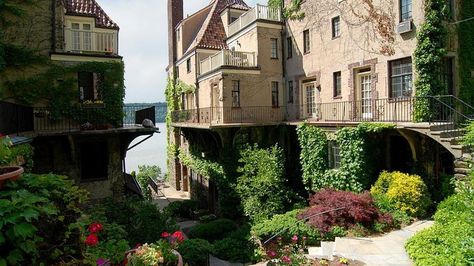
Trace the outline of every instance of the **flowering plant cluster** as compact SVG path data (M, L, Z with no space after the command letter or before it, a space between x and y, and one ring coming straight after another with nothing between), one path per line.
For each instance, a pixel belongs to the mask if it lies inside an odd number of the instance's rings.
M128 254L126 259L128 263L125 265L136 266L157 266L180 265L180 261L182 263L180 255L176 251L178 245L184 241L184 235L181 231L177 231L171 234L167 232L163 232L160 236L164 239L158 241L156 244L145 244L139 246Z
M289 243L285 243L281 237L278 238L276 242L270 244L266 249L266 257L269 266L294 265L311 265L310 261L305 257L306 237L302 237L301 239L296 235L294 235Z
M99 223L93 222L95 223L90 224L88 229L89 233L85 240L85 244L88 246L95 246L99 244L99 242L98 233L103 230L103 225Z

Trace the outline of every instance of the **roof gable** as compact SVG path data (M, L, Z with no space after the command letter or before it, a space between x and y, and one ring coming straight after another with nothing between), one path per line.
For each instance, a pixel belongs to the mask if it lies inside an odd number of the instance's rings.
M102 28L119 29L119 27L106 13L95 0L65 0L66 15L70 15L89 16L95 18L96 27Z

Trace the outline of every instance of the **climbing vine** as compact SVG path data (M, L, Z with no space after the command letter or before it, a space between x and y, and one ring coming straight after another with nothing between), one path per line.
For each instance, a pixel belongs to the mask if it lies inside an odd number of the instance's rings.
M333 135L329 135L325 133L319 128L305 124L297 128L298 138L301 148L300 160L302 165L303 179L307 190L311 191L315 191L325 188L330 188L360 192L369 186L371 180L370 171L373 166L369 154L368 135L372 138L374 133L379 133L386 129L393 128L392 124L363 123L356 127L346 127L339 130ZM333 141L339 146L340 168L329 169L328 160L328 141Z
M458 24L459 52L459 63L460 87L460 97L472 105L474 102L474 80L473 76L474 66L474 51L473 47L474 41L474 20L468 20L470 21L465 21ZM474 1L462 1L459 10L459 18L461 21L472 18L474 13Z
M447 17L446 10L446 0L426 0L424 6L425 16L425 20L420 26L417 35L417 46L414 53L414 64L417 76L415 84L417 100L414 107L414 117L415 121L424 121L430 118L435 110L431 110L428 99L426 97L442 93L443 85L441 78L441 68L444 56L446 55L446 49L447 31L445 23Z

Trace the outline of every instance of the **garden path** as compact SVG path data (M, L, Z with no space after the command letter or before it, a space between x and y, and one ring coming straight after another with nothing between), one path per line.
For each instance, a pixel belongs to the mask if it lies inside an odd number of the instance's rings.
M396 231L391 232L381 236L366 238L336 238L333 254L335 256L343 257L363 262L367 265L413 265L404 248L406 241L417 232L433 225L433 221L422 221L424 220L415 222L411 225Z
M189 194L188 192L178 191L167 183L163 183L165 184L160 185L158 190L158 194L153 193L154 203L159 206L160 210L162 210L171 202L177 201L181 201L189 199Z

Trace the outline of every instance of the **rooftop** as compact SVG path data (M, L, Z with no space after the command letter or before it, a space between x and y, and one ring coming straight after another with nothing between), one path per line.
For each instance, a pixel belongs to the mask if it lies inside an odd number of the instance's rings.
M65 3L66 11L66 15L74 15L94 17L95 19L96 27L103 28L115 29L119 29L119 27L106 13L95 0L66 0Z

